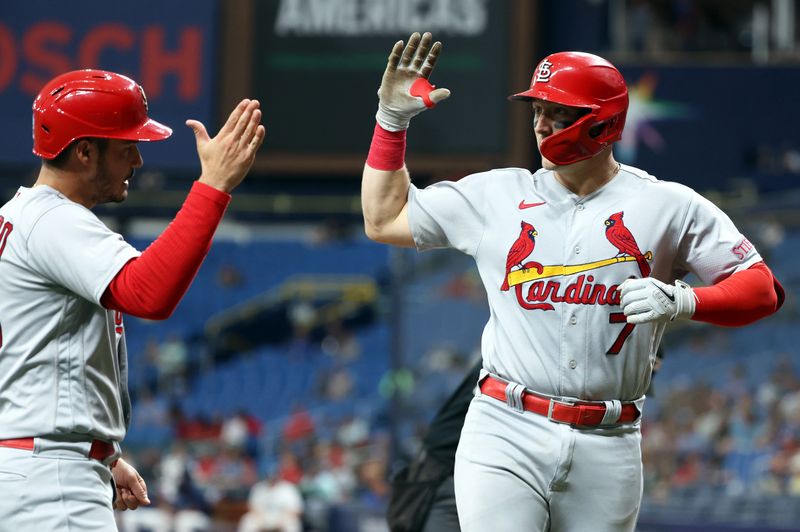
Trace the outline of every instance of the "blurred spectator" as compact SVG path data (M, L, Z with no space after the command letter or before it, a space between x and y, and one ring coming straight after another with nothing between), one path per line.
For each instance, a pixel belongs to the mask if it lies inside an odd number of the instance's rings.
M185 477L190 470L190 462L191 458L185 443L181 440L177 440L172 446L168 453L164 454L161 459L158 476L159 497L160 497L172 506L180 506L179 498L181 495L182 485L185 481Z
M159 375L159 390L166 395L178 395L182 394L185 388L185 380L188 363L188 348L186 344L180 336L173 333L158 347L157 360L157 364Z
M280 478L281 479L296 485L300 483L304 475L304 472L299 459L295 454L288 450L281 452L277 468L277 473Z
M313 350L310 335L313 328L317 320L317 311L311 303L303 300L298 299L290 302L287 310L292 329L290 343L286 354L294 358L305 359Z
M159 342L157 338L149 336L146 341L144 347L144 351L141 357L134 358L131 362L132 377L136 377L132 384L132 390L138 390L146 387L157 388L159 381L159 370L158 366L159 348ZM142 364L141 368L134 372L134 368L140 359Z
M378 384L378 388L382 396L388 400L396 396L401 397L410 397L415 388L416 383L413 373L409 370L405 368L389 369L381 378Z
M628 10L630 21L628 25L630 34L629 37L629 44L632 50L636 52L656 51L662 44L659 42L660 34L658 30L654 25L654 16L653 8L648 0L632 0Z
M704 469L701 455L695 452L690 452L681 459L678 467L673 476L672 484L676 487L688 487L695 486L703 480L704 476Z
M163 509L156 507L141 507L134 511L119 512L118 519L120 525L120 529L125 532L172 532L172 519L170 514Z
M283 437L286 442L291 445L304 441L312 436L315 431L315 427L314 422L307 408L301 404L297 403L292 407L292 412L285 424L283 428Z
M172 532L211 532L215 530L212 521L209 516L205 513L194 510L181 510L174 515Z
M242 415L236 414L223 422L220 435L222 444L226 447L235 448L242 450L246 448L249 436L249 431L246 419Z
M350 238L353 232L352 225L342 218L335 217L331 217L316 226L311 234L311 242L315 245L323 245L338 242Z
M351 467L341 460L341 453L334 451L334 447L327 442L317 442L313 447L311 460L300 486L305 504L305 515L307 523L315 530L325 530L328 526L329 515L331 507L345 504L350 501L356 484L356 479Z
M361 352L361 347L355 334L343 324L340 319L335 319L326 325L326 333L321 343L322 351L326 354L341 362L351 361L357 358Z
M303 501L299 489L292 483L285 480L275 471L265 479L255 484L250 491L248 502L248 511L239 522L238 532L299 532L302 528Z
M740 364L737 364L730 368L730 374L725 386L725 392L728 397L735 401L746 395L749 395L747 373L744 367Z
M729 415L728 404L726 397L721 391L711 389L704 404L705 408L698 414L695 424L695 430L703 442L706 449L710 449L716 441L720 439L727 428L726 423Z
M484 305L486 302L486 293L476 268L471 268L464 272L454 274L447 283L444 284L440 291L443 296L454 299L461 299L469 301L478 305Z
M177 438L189 441L200 441L215 440L220 437L221 429L221 422L199 415L193 418L186 417L177 402L170 408L170 416L175 427L175 433Z
M262 432L262 422L242 408L231 417L223 422L220 435L220 439L224 445L241 449L249 456L253 458L258 458L258 440Z
M355 383L353 374L345 365L338 365L333 368L319 372L319 387L321 395L325 400L336 401L342 401L350 397L353 391Z
M795 496L800 496L800 453L795 453L788 461L788 470L789 476L787 489L789 494Z
M342 503L348 500L356 484L355 476L349 464L344 461L340 447L332 445L328 442L319 441L313 446L310 470L305 475L302 483L304 490L314 494L328 504Z
M729 0L722 2L715 0L629 0L618 4L621 8L620 14L626 17L625 26L625 40L627 48L635 52L653 56L672 54L679 52L748 52L751 46L751 41L749 36L753 7L753 2L746 0Z
M348 448L353 448L363 446L368 442L370 431L368 422L365 419L353 414L346 416L337 431L336 436L339 443Z
M150 387L143 387L138 390L136 397L137 408L133 411L131 426L126 441L127 446L141 445L146 446L161 446L167 444L174 436L166 402L163 397L154 395Z
M729 427L730 449L734 452L747 453L753 451L755 446L756 437L759 431L759 416L756 415L755 406L752 395L746 393L738 397L730 420Z
M358 502L367 508L383 511L386 507L389 495L389 485L387 479L387 466L385 458L379 456L371 457L360 464L357 468L357 478L358 484L356 490L355 497Z
M244 454L241 448L222 445L222 451L215 460L210 481L221 493L223 497L233 500L245 500L251 487L257 480L257 473L255 465L252 459Z
M217 284L224 289L230 289L237 288L243 285L245 281L244 275L236 265L232 263L226 263L221 265L217 273Z

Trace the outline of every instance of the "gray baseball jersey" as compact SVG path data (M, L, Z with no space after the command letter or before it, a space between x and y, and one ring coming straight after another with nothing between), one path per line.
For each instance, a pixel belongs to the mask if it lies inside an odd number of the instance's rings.
M130 416L130 401L127 389L127 357L121 313L103 308L99 301L109 283L127 261L139 255L138 251L109 229L88 209L72 201L47 185L31 188L21 187L14 198L0 208L0 367L0 439L75 433L119 442L124 436Z
M756 250L719 208L686 186L658 180L641 170L623 165L617 175L601 189L581 198L559 184L552 171L509 168L471 175L457 182L442 182L421 190L411 186L408 197L408 220L417 248L453 247L474 257L489 298L490 317L481 338L484 369L541 393L592 400L638 400L646 392L664 324L627 325L619 305L618 287L626 278L650 275L668 284L692 271L703 283L710 283L762 260Z

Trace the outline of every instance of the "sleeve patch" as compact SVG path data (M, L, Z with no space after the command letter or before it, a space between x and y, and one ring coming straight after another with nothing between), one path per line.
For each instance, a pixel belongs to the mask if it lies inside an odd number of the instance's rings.
M742 260L747 257L754 248L753 244L745 237L742 238L731 250L734 255L740 260Z

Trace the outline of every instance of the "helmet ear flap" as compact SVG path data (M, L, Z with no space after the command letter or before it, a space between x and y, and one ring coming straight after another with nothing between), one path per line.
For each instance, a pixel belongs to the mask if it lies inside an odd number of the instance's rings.
M600 136L606 128L608 122L604 122L593 125L590 129L588 133L591 138L596 138Z
M588 133L591 138L596 140L599 142L606 142L611 140L611 138L621 133L616 126L619 122L621 118L619 114L604 121L596 123L590 128Z

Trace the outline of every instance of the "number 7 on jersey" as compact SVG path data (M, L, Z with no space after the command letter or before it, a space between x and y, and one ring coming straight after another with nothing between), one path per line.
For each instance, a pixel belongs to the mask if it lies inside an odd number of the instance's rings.
M635 324L627 323L625 314L621 312L617 312L609 314L609 323L613 324L616 323L623 323L625 324L614 343L609 349L606 354L609 355L615 355L619 354L625 341L633 331Z

